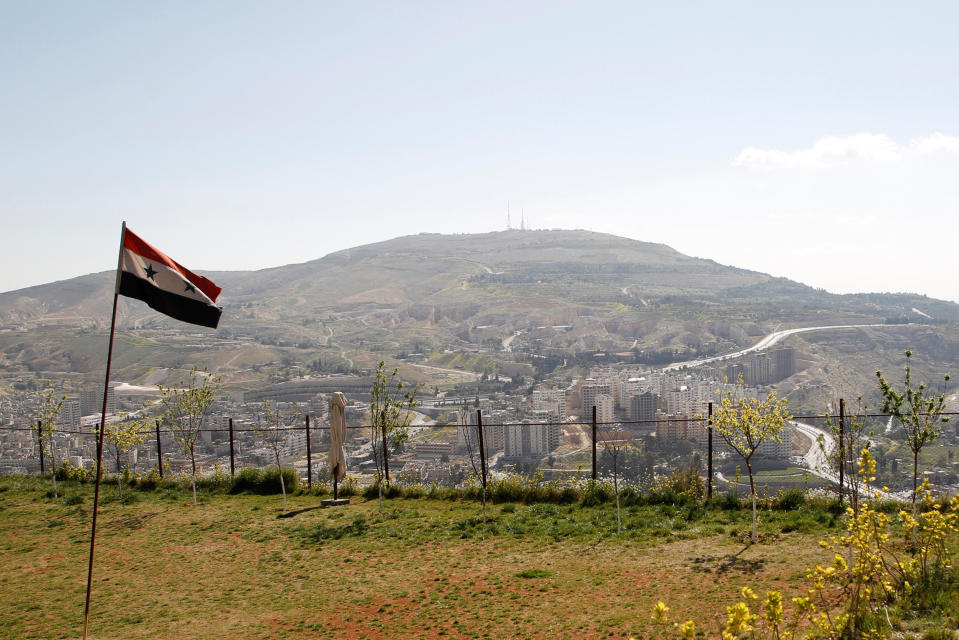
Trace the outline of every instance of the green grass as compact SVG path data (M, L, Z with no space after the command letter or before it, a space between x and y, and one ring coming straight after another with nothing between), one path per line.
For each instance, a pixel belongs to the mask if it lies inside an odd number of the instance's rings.
M843 520L820 501L794 498L760 512L761 545L746 546L751 514L739 500L722 498L709 502L638 499L623 508L623 533L617 533L613 504L494 502L484 511L476 500L396 497L383 502L355 497L349 506L320 510L318 496L296 491L285 514L276 495L205 490L201 505L192 508L189 489L173 484L138 492L131 503L108 499L114 487L103 487L91 622L93 638L184 638L239 637L334 638L671 637L666 630L651 626L648 613L656 600L668 600L677 619L685 615L717 627L742 586L783 589L787 595L799 595L805 568L829 560L817 540L840 529ZM48 481L13 477L0 480L0 638L66 638L80 635L92 499L90 485L63 480L60 499L47 498Z

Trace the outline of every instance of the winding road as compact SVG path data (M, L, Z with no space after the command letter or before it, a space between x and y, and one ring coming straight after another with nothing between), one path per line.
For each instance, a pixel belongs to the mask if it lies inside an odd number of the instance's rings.
M827 457L836 447L835 439L829 431L809 424L795 421L789 421L796 430L810 438L811 442L810 448L804 456L806 468L813 474L832 482L838 485L838 475L826 470L829 468ZM825 451L819 446L818 437L823 437Z
M907 324L866 324L825 326L798 328L776 331L767 335L752 346L736 352L724 355L670 364L661 370L666 371L673 371L688 367L700 366L714 362L718 362L737 358L750 353L763 350L773 346L789 336L801 333L820 331L871 328L887 328L925 326L914 323Z

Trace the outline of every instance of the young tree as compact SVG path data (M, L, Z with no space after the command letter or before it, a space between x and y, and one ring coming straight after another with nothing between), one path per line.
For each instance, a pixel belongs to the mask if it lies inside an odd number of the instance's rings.
M825 413L825 427L830 430L834 444L831 450L827 448L826 440L821 433L816 441L830 469L843 470L843 480L847 484L850 503L855 513L859 513L859 499L862 491L861 476L857 471L856 459L864 449L869 449L871 445L871 437L875 433L866 430L865 420L860 415L868 410L861 397L858 400L857 415L846 414L842 425L834 417L838 410ZM842 503L844 487L838 487L840 503Z
M752 523L751 542L756 543L758 539L757 528L757 495L752 465L752 458L761 444L768 440L781 442L780 434L790 417L786 411L786 400L778 398L775 391L770 392L764 400L753 397L737 399L733 391L727 391L721 394L721 402L718 412L714 413L712 426L732 449L743 458L748 471L752 504Z
M126 418L122 415L119 421L107 422L104 431L104 445L108 444L112 447L115 458L118 499L122 499L122 455L134 449L142 443L147 435L147 431L153 420L142 418Z
M487 489L483 484L482 461L476 457L480 455L479 428L478 424L470 424L471 420L471 409L468 402L465 401L459 414L459 423L458 427L461 431L466 445L474 478L478 478L481 486L481 499L483 511L483 521L486 522L487 514Z
M377 478L380 506L382 511L382 491L383 481L389 482L388 473L388 451L399 446L408 438L408 428L412 420L412 410L417 404L415 398L419 386L405 392L406 386L399 378L398 369L394 368L388 377L385 371L385 361L380 361L377 367L371 391L370 403L371 442L377 470Z
M941 415L945 407L945 394L935 395L928 395L925 383L920 383L915 390L912 385L911 364L912 351L906 350L906 355L904 388L902 392L896 391L879 370L876 373L883 402L883 412L890 414L903 425L906 435L906 442L913 454L913 478L912 517L916 517L916 502L919 454L924 445L941 435L942 425L950 419ZM945 383L951 379L947 373L944 377Z
M190 457L193 499L193 505L196 506L196 443L200 432L204 424L208 410L213 403L221 381L220 377L211 376L207 371L192 367L185 382L186 386L181 388L159 386L161 394L161 404L163 408L163 421L169 425L175 442L182 452Z
M56 479L57 468L54 435L56 431L56 422L66 396L56 397L55 391L51 388L38 397L36 403L38 414L38 422L32 426L37 435L42 450L50 456L52 471L53 497L58 498L58 491Z
M287 511L287 501L282 467L280 457L280 449L299 414L300 408L298 404L294 403L285 410L280 408L278 404L271 404L269 400L265 399L261 408L254 409L254 435L257 440L270 448L273 453L280 479L281 490L283 498L283 511Z
M613 469L614 491L616 499L617 529L617 533L622 533L620 496L618 485L618 476L619 472L618 465L620 454L624 452L630 445L632 434L622 430L606 430L597 432L597 438L602 444L606 452L612 459Z

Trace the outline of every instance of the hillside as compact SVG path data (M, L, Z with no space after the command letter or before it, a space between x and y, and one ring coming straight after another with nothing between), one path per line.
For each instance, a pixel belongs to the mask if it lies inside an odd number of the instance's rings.
M544 374L546 367L581 357L631 352L635 361L660 362L735 351L776 328L838 324L923 323L890 331L875 329L842 336L812 334L796 340L826 383L829 369L844 366L871 376L875 368L892 368L906 346L915 348L920 370L959 369L959 305L912 294L834 295L788 280L686 256L666 246L586 231L510 231L459 235L422 234L351 248L313 261L251 272L205 273L223 287L223 319L217 332L180 326L137 301L121 299L119 310L121 340L117 350L118 375L132 381L159 367L180 367L196 361L221 370L234 385L247 387L305 372L347 371L367 367L380 359L416 353L441 366L451 352L479 353L473 368ZM112 271L0 294L0 367L7 378L20 372L85 376L101 372L112 289ZM409 369L410 375L430 380L424 369Z

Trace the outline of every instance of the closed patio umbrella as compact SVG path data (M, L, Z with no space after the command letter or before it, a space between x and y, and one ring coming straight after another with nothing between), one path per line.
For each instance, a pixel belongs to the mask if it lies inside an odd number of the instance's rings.
M346 477L346 459L343 444L346 438L346 419L345 415L346 401L343 392L334 392L331 398L330 406L331 444L328 457L328 467L334 483L334 500L338 499L338 481Z

